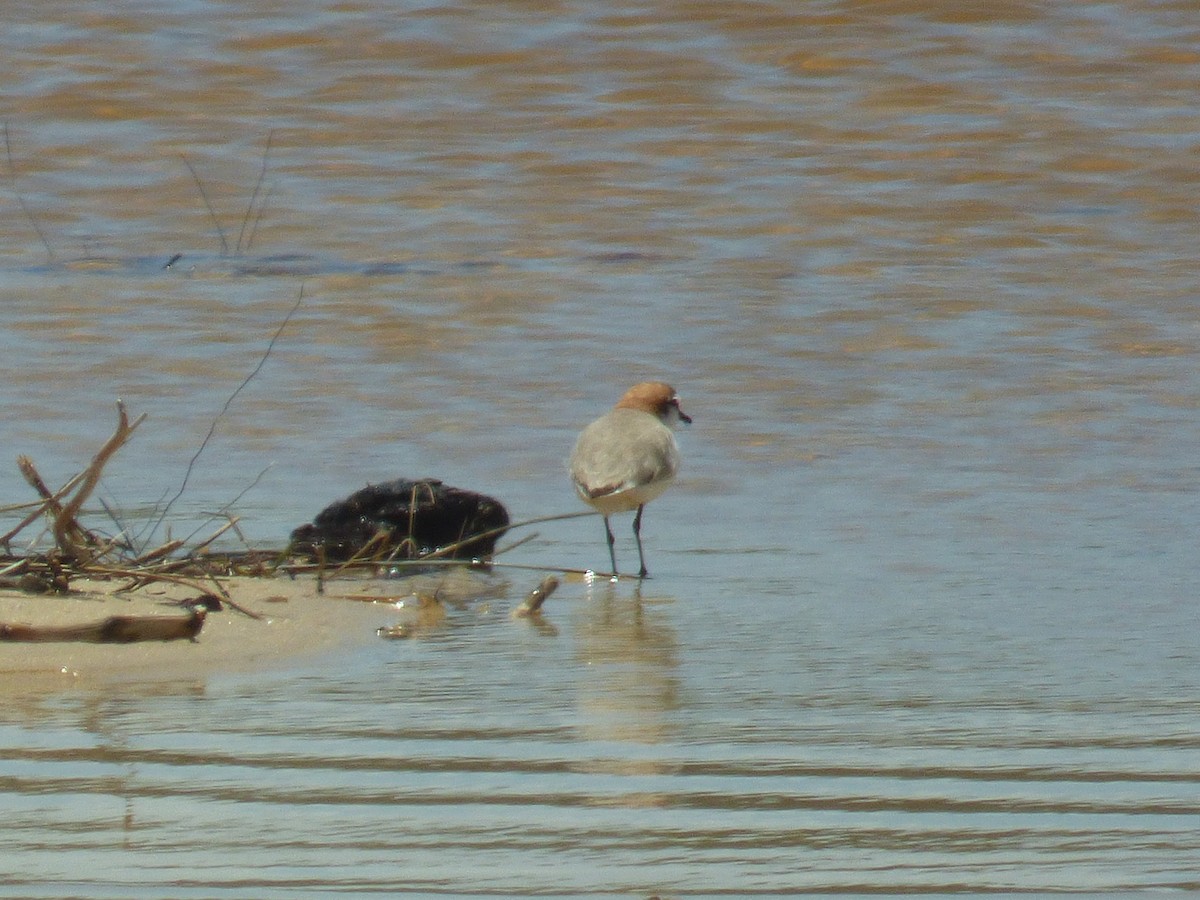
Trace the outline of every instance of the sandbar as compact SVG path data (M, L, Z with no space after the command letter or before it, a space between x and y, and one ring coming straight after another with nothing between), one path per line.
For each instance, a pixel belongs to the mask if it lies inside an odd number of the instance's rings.
M412 579L360 579L328 582L321 593L315 578L282 576L221 578L220 583L237 604L263 618L253 619L229 606L208 613L198 638L118 644L69 641L46 643L0 642L0 694L22 691L33 682L73 684L129 679L196 677L217 672L254 671L336 651L341 647L378 640L377 629L395 620L396 605L416 589ZM69 594L36 595L0 589L0 623L58 627L88 624L115 615L186 615L175 601L197 596L195 589L157 583L126 594L119 592L122 582L74 579Z

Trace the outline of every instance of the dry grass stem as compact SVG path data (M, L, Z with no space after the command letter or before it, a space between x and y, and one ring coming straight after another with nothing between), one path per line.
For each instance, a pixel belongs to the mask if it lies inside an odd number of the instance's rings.
M229 517L227 522L216 530L212 535L192 548L192 554L197 555L208 547L219 538L231 529L241 537L243 537L237 529L238 517Z
M184 545L184 541L176 539L168 542L153 550L138 556L133 559L131 563L136 566L143 566L168 556L178 550Z

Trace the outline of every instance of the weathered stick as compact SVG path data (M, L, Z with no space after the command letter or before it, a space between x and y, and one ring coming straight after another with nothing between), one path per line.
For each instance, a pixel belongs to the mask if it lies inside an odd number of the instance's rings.
M55 493L51 495L29 456L21 455L17 459L18 467L26 481L42 496L42 501L31 505L35 507L16 527L0 537L0 544L6 545L25 528L44 514L50 512L56 513L61 508L59 502L82 479L82 474L77 475Z
M88 468L84 471L82 481L75 494L55 515L53 529L57 545L62 552L77 563L85 564L93 559L96 554L79 538L83 532L76 520L76 516L99 482L102 470L110 457L128 440L132 433L147 417L144 413L131 423L123 402L118 399L118 425L114 433L96 454Z
M98 622L75 626L35 626L23 624L0 624L0 641L19 642L62 642L71 641L101 643L130 643L144 641L166 641L182 639L195 640L205 622L206 610L197 606L188 616L112 616Z

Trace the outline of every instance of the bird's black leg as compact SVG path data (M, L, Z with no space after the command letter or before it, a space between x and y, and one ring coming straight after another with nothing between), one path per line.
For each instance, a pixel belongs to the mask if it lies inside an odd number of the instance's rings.
M645 563L640 535L642 514L645 505L639 505L633 524L633 529L637 545L640 565L639 578L647 578L648 572Z
M604 515L603 519L605 528L613 575L617 576L617 566L615 558L615 554L614 545L615 541L613 533L610 526L608 517Z

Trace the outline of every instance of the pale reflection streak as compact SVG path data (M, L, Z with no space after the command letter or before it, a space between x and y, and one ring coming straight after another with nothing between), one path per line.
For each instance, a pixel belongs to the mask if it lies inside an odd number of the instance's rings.
M582 603L574 615L574 655L587 674L579 683L577 702L580 739L606 749L619 745L603 756L587 756L577 764L582 771L601 775L668 776L677 768L677 763L640 752L623 756L620 744L667 745L676 737L674 714L680 709L676 635L667 615L674 598L656 596L645 598L640 581L630 590L625 584L599 580L589 583ZM659 807L672 803L672 790L664 783L661 790L644 790L645 781L638 780L639 787L592 796L590 802L600 806Z

